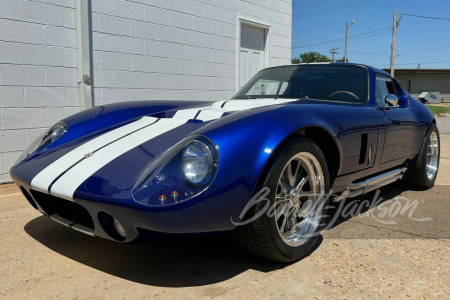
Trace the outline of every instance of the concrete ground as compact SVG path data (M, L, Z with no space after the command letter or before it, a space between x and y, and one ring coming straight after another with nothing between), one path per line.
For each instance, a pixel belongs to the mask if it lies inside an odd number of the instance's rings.
M427 191L411 191L398 182L382 189L380 196L386 200L374 208L358 210L355 217L345 216L349 211L345 211L332 228L325 232L310 255L293 264L281 265L269 262L246 253L234 245L227 235L199 237L159 237L149 241L131 244L119 244L97 238L92 238L66 228L37 213L13 185L0 186L0 298L113 298L169 298L173 299L200 298L263 298L352 299L357 298L372 299L381 298L404 299L450 299L450 224L449 220L450 170L450 136L442 136L442 148L441 165L436 187ZM372 200L377 194L371 193L360 198ZM407 209L398 212L399 207L404 207L408 203ZM347 200L348 205L361 203Z
M436 121L441 135L450 135L450 117L436 117Z

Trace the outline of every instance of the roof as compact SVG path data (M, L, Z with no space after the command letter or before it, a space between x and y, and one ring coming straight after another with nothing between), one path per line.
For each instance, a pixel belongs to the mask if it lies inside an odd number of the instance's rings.
M414 73L419 74L450 74L450 69L395 69L395 73L398 74ZM389 70L385 69L385 71L390 72Z
M379 69L368 65L355 63L341 63L323 62L316 62L314 63L307 63L291 64L294 65L321 65L325 64L334 65L344 65L362 66L375 72L387 75L389 75L389 72L385 70ZM284 66L288 66L290 65L286 65Z

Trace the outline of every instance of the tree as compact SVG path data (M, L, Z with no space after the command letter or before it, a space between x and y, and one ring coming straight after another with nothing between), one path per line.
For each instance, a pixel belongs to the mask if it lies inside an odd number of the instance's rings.
M298 58L293 58L292 60L292 64L297 64L301 63L300 59Z
M343 59L337 59L336 62L340 62L341 63L345 62L345 57L341 58ZM348 58L347 57L347 62L349 62Z
M331 59L325 55L321 54L317 52L311 51L312 52L307 52L302 54L297 58L292 59L292 64L304 63L323 62L331 62Z

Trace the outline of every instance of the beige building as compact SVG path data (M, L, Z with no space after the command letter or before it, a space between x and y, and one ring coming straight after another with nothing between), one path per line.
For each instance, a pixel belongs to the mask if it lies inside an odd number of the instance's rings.
M395 77L402 82L405 87L412 96L416 98L423 92L440 92L441 96L441 101L450 102L450 69L396 69L395 72Z

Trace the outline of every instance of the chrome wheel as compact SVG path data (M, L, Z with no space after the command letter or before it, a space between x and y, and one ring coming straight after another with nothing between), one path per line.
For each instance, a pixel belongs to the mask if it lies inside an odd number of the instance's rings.
M325 185L322 167L316 157L312 154L308 152L300 152L293 157L286 165L279 179L276 193L274 209L275 209L274 216L278 231L283 241L290 246L298 247L308 241L316 232L322 218L322 213L325 200Z
M426 160L426 166L427 176L429 180L433 180L437 174L439 161L439 143L437 134L434 131L430 134L427 145Z

